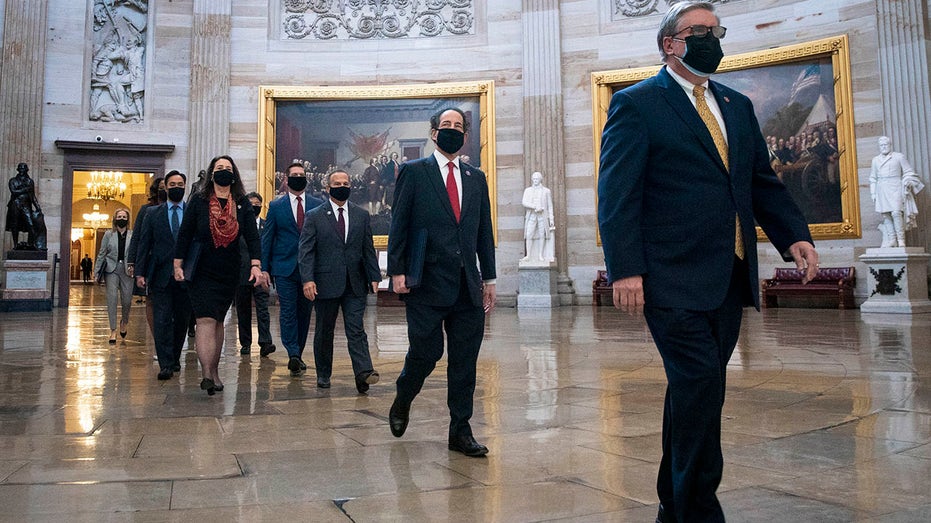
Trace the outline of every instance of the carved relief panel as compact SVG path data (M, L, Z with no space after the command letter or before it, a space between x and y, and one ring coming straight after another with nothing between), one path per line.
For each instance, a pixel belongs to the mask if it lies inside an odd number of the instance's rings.
M620 20L628 18L634 18L666 13L671 5L676 3L682 0L607 0L611 2L611 20ZM705 0L713 4L724 4L729 2L729 0Z
M88 120L96 122L107 122L140 123L144 121L145 102L146 54L148 39L148 22L149 0L94 0L90 5L91 40L92 44L88 83Z
M474 34L475 16L474 0L278 0L282 23L279 35L280 40L299 40L304 39L327 40L416 38Z

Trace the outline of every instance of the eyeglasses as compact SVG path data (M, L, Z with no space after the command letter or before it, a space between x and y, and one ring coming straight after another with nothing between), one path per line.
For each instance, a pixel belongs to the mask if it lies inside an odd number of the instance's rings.
M710 27L703 25L693 25L685 28L674 34L678 35L688 30L691 30L691 36L695 36L699 38L703 38L710 32L716 39L724 39L727 29L722 26L716 26Z

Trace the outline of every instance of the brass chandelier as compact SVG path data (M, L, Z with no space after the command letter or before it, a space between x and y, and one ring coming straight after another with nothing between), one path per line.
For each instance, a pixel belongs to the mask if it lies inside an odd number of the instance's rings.
M126 185L123 181L123 172L119 171L90 171L91 180L87 185L87 197L90 199L97 199L105 201L118 198L122 199L125 195Z

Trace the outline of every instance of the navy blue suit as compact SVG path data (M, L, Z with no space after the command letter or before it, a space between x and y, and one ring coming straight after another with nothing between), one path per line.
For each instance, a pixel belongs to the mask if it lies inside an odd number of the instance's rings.
M724 521L715 493L724 466L720 447L720 420L724 397L726 365L737 342L743 305L759 305L755 221L787 261L789 246L798 241L812 241L805 220L768 163L768 152L750 101L746 96L713 81L709 88L722 112L728 143L729 170L720 157L709 132L686 93L664 68L655 76L614 94L603 133L598 184L598 215L609 281L641 274L643 281L645 316L665 365L668 383L663 428L663 454L658 481L658 495L666 510L680 521ZM739 214L746 259L740 260L734 255L735 218Z
M175 205L174 201L149 207L145 215L136 251L135 275L146 277L146 286L153 309L153 335L160 369L178 368L191 312L191 304L186 282L175 282L173 275L173 262L176 242L171 230L169 208ZM179 202L183 209L187 205Z
M456 222L441 172L433 155L402 164L397 180L388 248L388 275L410 274L408 241L415 232L425 230L427 239L421 283L401 298L405 301L410 345L403 369L397 381L398 402L410 404L443 354L444 328L447 336L448 368L448 404L451 418L449 437L472 436L469 422L473 409L476 363L483 336L485 318L482 299L482 281L496 278L494 241L487 181L483 172L465 163L460 163L462 186L460 222Z
M332 371L334 333L338 312L342 309L348 348L355 376L373 370L367 337L363 325L367 294L371 291L371 283L381 280L368 212L351 202L346 203L343 213L348 213L348 229L345 239L337 233L337 222L331 203L327 202L308 212L300 240L299 264L303 282L315 282L317 290L314 306L317 313L314 340L314 354L317 377L329 379Z
M282 343L288 352L289 357L301 357L305 346L309 328L312 303L303 296L298 259L298 251L300 232L290 205L290 196L286 194L270 202L262 235L262 268L272 276L279 299L279 320ZM306 213L323 202L319 199L305 195L304 208Z

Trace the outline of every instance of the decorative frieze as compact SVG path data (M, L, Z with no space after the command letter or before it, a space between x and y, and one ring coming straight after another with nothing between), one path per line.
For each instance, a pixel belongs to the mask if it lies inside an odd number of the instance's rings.
M367 40L465 35L474 34L475 7L472 0L282 0L280 4L282 25L280 36L281 40L336 40L359 39Z
M612 4L611 12L612 14L612 20L618 20L648 16L658 14L663 14L668 11L670 6L682 0L609 0ZM729 0L705 0L714 4L721 4L728 3Z
M89 85L89 120L103 122L129 122L138 123L144 120L147 37L148 19L148 0L129 0L122 2L114 2L106 0L95 0L92 6L92 43L93 47L88 81Z

